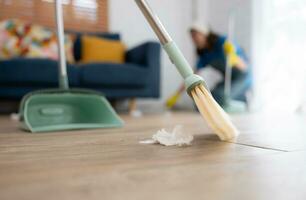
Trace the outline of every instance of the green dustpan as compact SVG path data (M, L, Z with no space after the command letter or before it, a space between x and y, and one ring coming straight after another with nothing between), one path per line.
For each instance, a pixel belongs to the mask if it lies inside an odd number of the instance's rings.
M33 132L45 132L67 130L83 129L106 128L123 127L123 121L118 116L109 103L102 95L94 91L78 89L62 90L51 89L49 90L37 91L29 94L24 97L21 103L20 109L21 119L21 128Z
M64 48L64 37L61 2L58 0L56 2L56 14L59 49L60 65L60 72L59 81L60 89L53 89L37 91L28 94L22 99L19 112L20 114L21 128L33 132L44 132L68 130L83 129L106 128L111 128L124 126L122 121L102 94L94 91L81 89L69 89L66 67Z

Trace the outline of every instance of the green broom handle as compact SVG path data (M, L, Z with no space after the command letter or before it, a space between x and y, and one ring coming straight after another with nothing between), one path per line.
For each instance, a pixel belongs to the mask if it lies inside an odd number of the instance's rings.
M63 21L62 4L61 0L55 0L55 12L56 20L58 44L58 48L59 66L59 87L62 89L69 89L67 73L67 69L65 52L64 43L64 28Z
M174 64L184 79L194 74L194 73L191 67L182 53L170 36L166 30L156 14L153 11L145 0L135 0L135 1L147 20L159 39L164 48L173 64Z

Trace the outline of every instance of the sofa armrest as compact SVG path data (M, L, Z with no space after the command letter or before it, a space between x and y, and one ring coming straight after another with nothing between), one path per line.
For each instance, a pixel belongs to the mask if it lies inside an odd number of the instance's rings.
M146 42L134 48L129 50L126 54L126 62L133 63L138 65L147 69L149 74L146 85L148 92L148 96L152 97L156 97L156 98L160 96L160 85L161 57L161 48L159 43L155 42Z

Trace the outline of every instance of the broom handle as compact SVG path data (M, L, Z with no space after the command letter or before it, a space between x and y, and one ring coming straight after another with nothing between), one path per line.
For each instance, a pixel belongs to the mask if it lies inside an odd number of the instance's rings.
M228 55L226 58L226 65L225 80L224 93L226 98L229 99L230 99L231 94L231 90L232 80L231 82L232 76L232 66L230 66L229 57ZM233 42L234 41L234 37L235 21L235 10L231 11L228 22L228 40L229 42Z
M150 25L156 34L160 41L162 45L164 45L172 41L172 39L166 30L156 14L154 13L148 4L145 0L135 0L135 1L142 12Z
M62 89L69 89L67 73L66 59L64 45L64 28L63 21L62 4L61 0L55 0L55 7L56 23L57 29L58 47L59 67L59 87Z
M147 20L159 39L164 49L167 53L171 61L176 67L180 73L182 77L186 80L189 77L194 74L194 73L191 67L180 50L174 42L162 24L158 17L152 10L148 4L145 0L135 0L135 1Z

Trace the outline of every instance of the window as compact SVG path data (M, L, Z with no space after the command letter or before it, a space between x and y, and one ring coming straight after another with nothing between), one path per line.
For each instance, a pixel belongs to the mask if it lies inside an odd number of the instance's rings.
M65 25L65 29L71 30L82 31L98 31L100 32L107 31L108 25L107 0L62 0ZM13 18L21 19L28 22L35 23L53 28L55 27L54 6L54 0L0 0L0 20L6 19Z
M260 79L257 83L260 84L261 98L265 110L270 111L286 111L290 112L298 110L303 105L303 101L305 101L306 81L306 36L306 4L305 0L273 0L269 1L264 1L263 7L267 10L263 15L262 35L255 35L260 38L259 42L261 43L261 52Z

